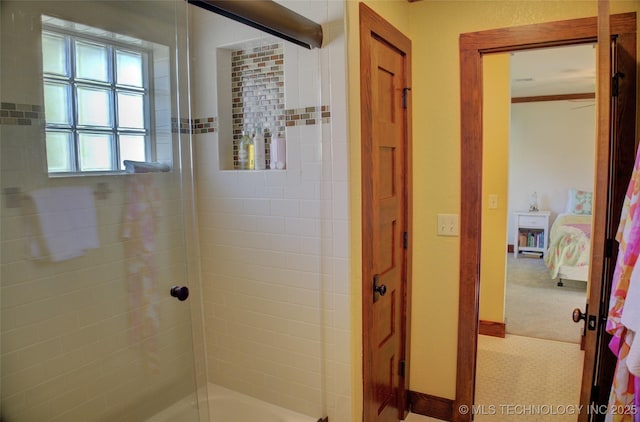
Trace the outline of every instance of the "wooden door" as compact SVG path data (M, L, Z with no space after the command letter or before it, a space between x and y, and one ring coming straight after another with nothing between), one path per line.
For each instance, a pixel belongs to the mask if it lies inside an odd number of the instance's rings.
M598 1L598 17L597 21L598 39L596 54L596 86L597 109L596 114L596 166L595 173L597 178L602 179L599 184L596 180L594 196L592 228L594 240L611 238L610 227L606 222L611 219L608 203L610 154L611 117L611 55L609 11L608 0ZM605 269L608 265L604 242L593 241L591 251L589 285L586 308L584 336L585 354L580 402L584 409L588 409L592 402L591 388L599 352L604 352L600 345L604 335L604 324L598 324L603 283L607 284ZM578 418L580 422L592 420L594 416L589 412L581 412Z
M362 172L363 346L363 420L367 422L380 422L397 421L403 418L406 410L407 366L406 349L408 284L407 256L408 250L408 141L409 137L408 101L409 59L410 41L370 9L360 4L361 37Z
M585 327L585 356L580 404L586 408L593 404L597 410L606 408L617 358L609 350L608 345L611 337L605 330L604 321L608 314L610 294L618 247L615 237L626 192L633 168L635 155L636 57L636 34L616 31L615 20L610 18L608 11L608 1L599 1L598 5L597 96L597 128L596 185L592 239L607 239L602 242L593 242ZM606 416L600 412L582 412L579 421L595 420L602 421Z

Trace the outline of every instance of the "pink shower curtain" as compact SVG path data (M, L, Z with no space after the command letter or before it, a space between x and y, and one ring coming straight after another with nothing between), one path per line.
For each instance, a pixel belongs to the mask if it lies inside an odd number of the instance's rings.
M619 243L619 250L612 283L609 311L606 329L613 337L609 346L618 359L614 376L609 402L610 412L607 416L607 420L617 422L640 421L640 416L636 410L640 409L640 380L628 371L627 360L634 334L623 325L621 320L632 272L640 253L640 150L639 150L626 194L616 239Z
M150 174L134 174L126 176L128 199L125 210L123 233L125 240L125 248L129 288L130 319L133 342L140 343L146 356L147 369L153 372L158 372L159 366L157 344L157 332L159 327L157 266L155 260L155 235L157 231L160 215L159 192L154 182L156 175Z

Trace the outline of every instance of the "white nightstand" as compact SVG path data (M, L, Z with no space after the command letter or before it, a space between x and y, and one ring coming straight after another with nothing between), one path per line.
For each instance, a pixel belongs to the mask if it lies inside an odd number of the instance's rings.
M538 211L532 212L524 211L522 212L515 212L515 221L514 258L518 258L519 252L539 254L542 259L548 247L549 225L550 211Z

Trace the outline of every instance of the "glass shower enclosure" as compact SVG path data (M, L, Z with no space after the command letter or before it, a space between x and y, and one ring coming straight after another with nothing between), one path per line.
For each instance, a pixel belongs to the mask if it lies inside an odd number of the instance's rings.
M0 77L1 271L1 392L0 420L13 421L138 421L150 419L172 403L186 399L192 403L181 415L182 422L208 419L206 405L198 406L197 393L204 388L203 359L195 359L201 320L190 316L200 311L197 302L188 296L188 289L197 290L197 239L193 239L193 203L187 63L187 4L183 1L4 1L0 2L1 32Z

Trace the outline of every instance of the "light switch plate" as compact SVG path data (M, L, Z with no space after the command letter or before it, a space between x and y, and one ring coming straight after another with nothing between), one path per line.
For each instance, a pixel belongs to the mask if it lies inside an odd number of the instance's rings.
M498 207L498 195L496 194L492 194L488 195L488 208L491 209L497 209Z
M440 236L459 236L459 221L458 214L437 214L437 234Z

